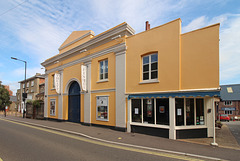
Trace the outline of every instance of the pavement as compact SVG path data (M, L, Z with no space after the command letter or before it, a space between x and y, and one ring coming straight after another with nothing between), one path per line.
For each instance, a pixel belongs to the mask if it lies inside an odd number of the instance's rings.
M22 118L22 115L18 113L8 113L6 118L1 112L0 114L0 118L5 118L9 120L13 120L33 125L34 126L38 126L55 130L83 136L92 139L108 142L112 142L120 144L126 144L140 146L148 147L154 149L154 148L159 149L163 149L168 151L184 153L186 155L190 154L201 155L203 154L210 157L223 156L221 157L227 156L231 153L235 154L239 154L240 150L240 146L226 124L224 122L221 129L216 128L216 141L220 147L214 147L210 145L213 141L213 138L186 139L174 140L153 136L146 135L142 134L133 133L121 132L115 130L93 126L86 126L76 123L66 122L62 122L43 120L30 119ZM225 158L231 160L233 159L227 158Z

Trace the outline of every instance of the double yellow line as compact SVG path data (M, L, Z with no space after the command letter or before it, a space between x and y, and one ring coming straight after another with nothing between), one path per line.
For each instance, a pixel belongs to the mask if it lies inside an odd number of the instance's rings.
M50 133L66 137L81 141L87 142L90 143L107 147L119 149L129 151L135 152L152 155L164 157L177 159L181 160L194 161L200 161L201 159L196 158L188 156L179 155L166 153L153 151L140 149L136 148L119 145L112 144L108 143L106 143L99 141L93 140L79 136L66 133L52 130L43 128L30 125L17 122L4 119L0 118L0 120L6 121L9 122L20 125L31 128L36 129ZM3 161L1 158L0 159L0 161Z

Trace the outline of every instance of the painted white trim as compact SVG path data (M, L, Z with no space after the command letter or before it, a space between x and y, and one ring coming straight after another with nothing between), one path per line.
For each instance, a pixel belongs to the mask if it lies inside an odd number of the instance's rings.
M166 125L162 125L156 124L157 125L153 124L139 123L135 122L131 122L130 125L142 126L149 127L160 128L169 129L170 127Z
M81 91L81 81L80 83L79 79L75 78L70 78L72 79L68 80L67 85L66 83L64 94L67 94L68 95L69 90L70 86L74 80L75 81L78 82L80 89Z
M157 83L161 82L157 79L154 79L150 80L144 80L141 82L138 83L140 84L148 84L153 83Z
M91 93L98 93L111 92L115 92L117 90L114 88L109 88L111 89L106 89L96 90L92 90Z
M87 56L73 61L62 65L55 68L53 68L45 72L47 74L57 71L62 70L65 68L78 64L84 62L82 63L88 64L90 63L91 65L91 60L94 58L110 53L115 52L115 53L117 52L126 51L126 45L125 43L121 43L103 50L97 52Z
M203 128L207 128L207 126L205 125L194 125L190 126L175 126L176 131L177 130L190 129L196 129Z
M80 40L90 35L94 35L93 36L95 35L93 31L91 31L89 32L74 40L63 46L58 49L59 50L61 50L67 47Z
M101 83L110 81L107 79L103 79L96 82L97 83Z
M44 61L44 62L40 64L45 67L46 66L56 61L74 53L82 50L85 49L90 46L98 43L108 38L112 41L112 39L111 38L116 35L120 35L118 34L125 31L127 31L128 33L125 32L124 35L134 35L135 33L135 32L127 23L123 23L123 24L112 29L99 35L99 36L94 37L90 40L76 47L61 54L57 55L56 56Z

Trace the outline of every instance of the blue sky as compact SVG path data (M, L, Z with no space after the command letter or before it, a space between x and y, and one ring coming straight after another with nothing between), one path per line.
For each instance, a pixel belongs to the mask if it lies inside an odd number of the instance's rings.
M93 30L96 35L123 22L127 22L138 33L144 31L145 21L149 21L152 28L173 20L179 18L182 20L182 33L183 33L220 22L220 85L225 84L240 84L240 0L53 0L28 0L24 2L26 0L0 0L0 79L4 84L9 85L14 94L19 87L18 81L24 80L24 63L10 59L10 57L15 57L27 61L27 77L32 77L36 72L44 73L43 67L39 64L48 58L58 54L58 49L72 31L83 30ZM15 8L13 8L23 2L23 4Z

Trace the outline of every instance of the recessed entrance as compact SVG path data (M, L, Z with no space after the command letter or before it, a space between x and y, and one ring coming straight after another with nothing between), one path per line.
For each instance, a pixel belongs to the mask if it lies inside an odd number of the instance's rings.
M68 121L73 122L80 122L80 111L81 107L80 106L80 87L79 85L75 80L70 86L68 94Z

